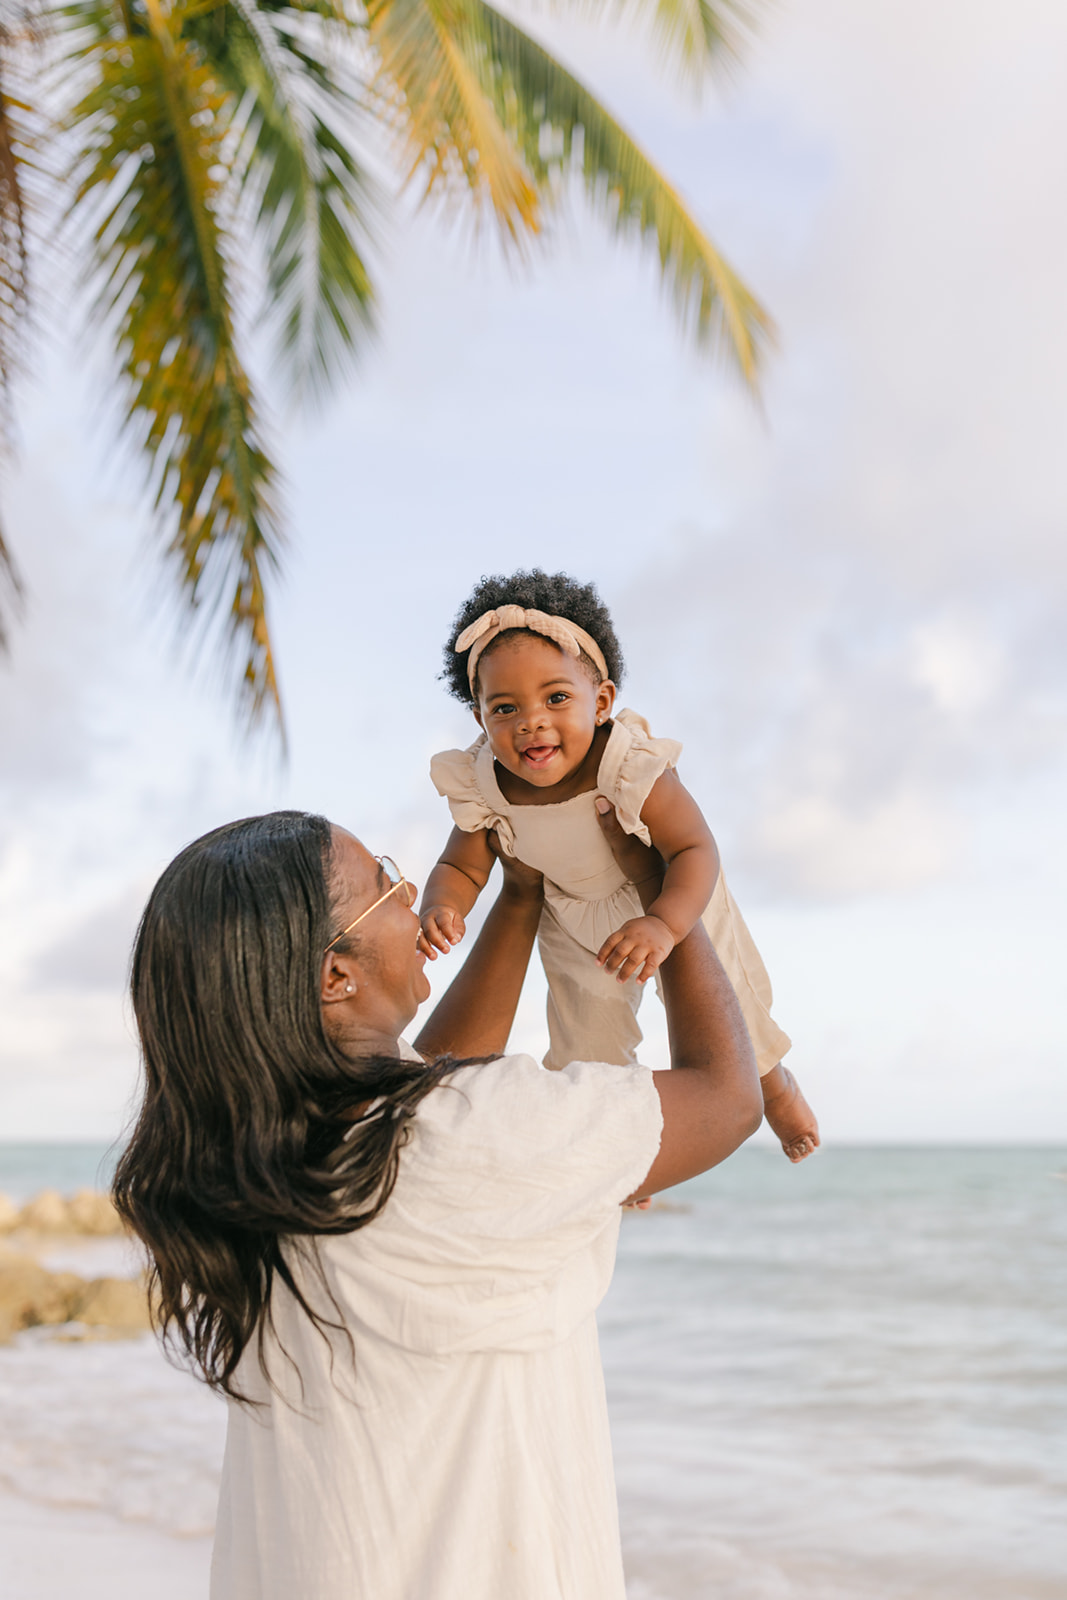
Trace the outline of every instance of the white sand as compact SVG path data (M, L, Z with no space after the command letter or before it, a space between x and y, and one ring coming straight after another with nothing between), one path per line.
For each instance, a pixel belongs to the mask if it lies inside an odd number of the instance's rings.
M210 1537L175 1538L144 1525L120 1520L104 1512L81 1508L44 1506L0 1490L0 1593L4 1600L146 1600L207 1600L211 1545Z

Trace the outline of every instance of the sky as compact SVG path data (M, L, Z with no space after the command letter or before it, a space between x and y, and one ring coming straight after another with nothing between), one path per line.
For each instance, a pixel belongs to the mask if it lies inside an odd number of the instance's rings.
M779 339L757 406L730 372L685 344L646 253L611 241L573 195L523 263L402 196L382 242L379 334L352 379L312 418L287 411L265 363L290 541L271 605L290 739L289 760L241 735L219 676L183 649L136 467L118 441L106 373L75 308L53 293L19 408L20 454L0 489L5 529L25 577L28 605L0 674L0 1138L115 1138L136 1096L137 1054L123 988L131 934L151 882L185 841L231 817L288 805L325 812L422 881L449 828L426 771L432 751L471 741L474 725L436 680L450 618L481 573L537 564L594 580L613 611L629 667L620 698L685 746L680 771L714 827L729 880L769 965L794 1067L830 1142L1067 1141L1067 1031L1062 980L1067 808L1067 319L1067 16L1054 0L1017 0L1010 12L981 0L776 0L736 77L697 96L661 68L641 33L522 10L523 19L613 108L669 175L777 321ZM542 993L531 974L513 1042L543 1050ZM643 1011L650 1064L664 1063L663 1013L650 995Z

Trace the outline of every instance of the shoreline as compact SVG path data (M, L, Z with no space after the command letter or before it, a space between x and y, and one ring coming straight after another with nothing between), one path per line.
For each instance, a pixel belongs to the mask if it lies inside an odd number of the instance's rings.
M176 1537L145 1523L126 1521L95 1508L46 1504L23 1497L0 1485L0 1592L14 1600L97 1600L143 1600L148 1593L156 1600L207 1600L212 1542L211 1536Z

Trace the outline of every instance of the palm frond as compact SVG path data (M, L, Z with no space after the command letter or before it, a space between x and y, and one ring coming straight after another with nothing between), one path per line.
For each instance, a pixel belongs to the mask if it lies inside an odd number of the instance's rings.
M514 240L540 227L541 200L536 183L503 124L487 88L482 64L464 38L466 13L446 0L371 0L367 10L368 31L406 143L410 177L423 176L427 195L440 187L458 183L489 203L506 234Z
M92 240L99 280L99 311L116 330L127 429L148 455L157 511L172 531L169 545L188 601L210 625L222 623L240 664L243 699L253 721L270 707L282 721L263 580L277 561L279 542L276 475L261 438L250 381L241 359L233 326L231 254L224 226L225 167L234 107L196 45L182 37L182 4L164 12L160 0L146 0L133 11L105 0L82 0L71 6L72 57L91 82L68 120L79 142L73 211L94 217Z
M7 3L0 7L0 456L11 450L13 381L25 365L29 302L28 204L25 189L25 176L33 163L40 119L25 94L24 58L40 41L40 23L28 6ZM18 572L0 529L0 590L6 594L7 608L0 608L0 651L7 651L8 637L5 612L16 610L23 592Z
M454 0L453 40L521 160L529 181L541 195L548 191L554 174L578 167L590 202L619 236L648 240L657 251L661 272L683 327L701 344L730 353L748 384L755 388L761 359L774 334L768 315L696 221L678 192L592 93L526 33L483 0ZM416 8L420 0L402 0L406 9Z
M634 14L650 22L654 35L668 60L674 59L690 79L699 83L709 65L728 71L734 67L755 30L758 9L752 0L607 0L579 0L578 10L600 17L608 12L618 15Z
M28 85L30 57L42 40L39 21L28 6L5 0L0 5L0 448L9 443L11 384L24 363L29 291L28 203L25 183L38 155L44 118L30 103Z
M305 25L309 6L256 4L256 0L221 0L204 17L187 26L186 35L197 40L223 85L240 101L243 136L233 167L243 188L254 198L258 229L266 248L269 302L295 391L321 392L346 371L362 337L373 327L373 291L365 259L376 202L375 191L348 142L363 110L339 63L342 51L329 49L329 25L347 30L347 22L323 0L314 29Z
M19 572L0 532L0 588L7 592L7 612L17 613L21 603L23 590ZM4 608L0 608L0 654L6 654L9 648L8 623Z
M30 113L30 107L8 91L3 35L0 31L0 428L6 423L7 402L10 386L19 363L19 350L28 302L28 249L26 205L23 180L27 156L27 136L21 123Z

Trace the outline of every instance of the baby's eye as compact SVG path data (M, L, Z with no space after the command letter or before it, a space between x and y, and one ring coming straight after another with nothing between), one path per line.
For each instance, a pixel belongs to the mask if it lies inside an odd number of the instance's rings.
M569 694L565 691L556 691L548 697L548 704L560 704L569 699Z
M514 714L516 707L511 703L499 704L493 708L493 716L499 716L503 715L505 716Z

